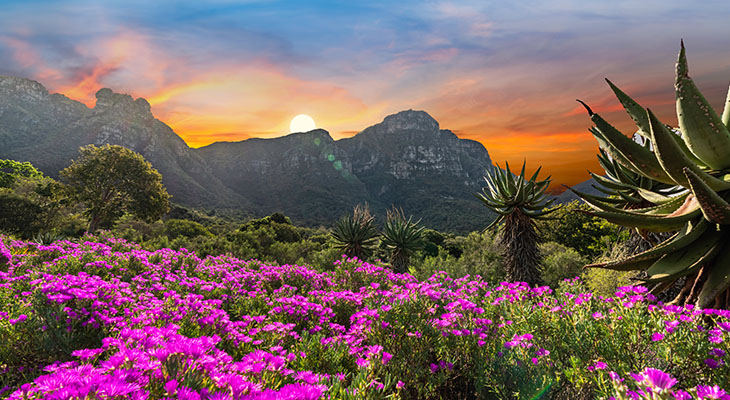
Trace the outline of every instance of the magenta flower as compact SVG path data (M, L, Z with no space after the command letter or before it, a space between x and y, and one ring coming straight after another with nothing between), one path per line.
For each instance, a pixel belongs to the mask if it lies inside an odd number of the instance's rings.
M730 395L727 395L726 391L716 385L710 386L699 385L697 388L697 395L699 399L721 399L726 400L730 399Z
M652 334L651 340L656 342L662 340L665 336L665 335L658 332L656 332Z

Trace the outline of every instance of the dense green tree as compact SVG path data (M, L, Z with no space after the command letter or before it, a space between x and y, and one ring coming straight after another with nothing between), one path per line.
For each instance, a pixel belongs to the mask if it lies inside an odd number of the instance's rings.
M617 241L619 231L619 227L600 218L585 213L590 207L576 200L564 205L553 213L550 219L538 221L537 226L540 233L546 242L555 242L573 249L589 260L593 260L607 252L611 244Z
M52 233L66 235L74 235L78 233L73 226L72 211L62 193L61 186L57 181L45 176L29 163L22 163L11 160L0 160L0 231L16 235L26 239L32 238L41 233Z
M165 233L171 240L180 237L192 238L200 236L209 237L214 236L203 225L197 222L189 220L174 219L170 219L165 222Z
M29 162L20 162L13 160L3 159L5 160L0 160L0 188L11 188L20 177L33 178L40 178L44 175L39 171Z
M88 231L92 232L101 227L109 226L125 213L130 213L142 220L149 221L157 219L168 210L170 196L162 184L162 176L141 155L121 146L107 145L99 147L89 145L79 148L80 157L72 161L71 165L60 172L61 179L65 183L69 193L73 198L85 206L89 222Z

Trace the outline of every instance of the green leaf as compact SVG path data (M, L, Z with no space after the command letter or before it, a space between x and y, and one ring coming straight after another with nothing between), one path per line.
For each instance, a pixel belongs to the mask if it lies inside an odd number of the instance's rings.
M712 265L709 265L705 268L711 268L706 281L698 295L697 306L701 308L708 307L715 297L730 287L730 251L725 250L720 254ZM728 238L724 238L722 245L726 250L729 247Z
M651 139L661 166L672 179L679 184L688 187L688 181L683 171L684 168L688 168L697 175L702 177L715 190L725 190L730 189L730 183L722 181L704 172L693 162L686 155L676 144L672 137L674 134L669 131L664 124L660 122L651 110L647 110L651 128Z
M722 248L724 234L714 229L707 229L700 237L689 245L663 256L655 263L647 269L647 278L643 279L646 283L654 283L671 279L673 280L697 271L701 267L712 261Z
M720 224L730 224L730 204L717 193L699 176L695 172L688 168L684 168L684 173L689 181L690 187L695 197L699 203L703 214L707 220Z
M730 134L727 127L698 89L688 74L687 59L684 44L682 43L677 63L675 87L676 91L676 104L679 126L683 137L689 148L695 155L712 169L721 170L730 167Z

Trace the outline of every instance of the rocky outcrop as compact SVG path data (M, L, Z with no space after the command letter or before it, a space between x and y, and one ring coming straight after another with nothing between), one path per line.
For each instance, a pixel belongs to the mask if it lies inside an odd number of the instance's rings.
M486 149L479 142L458 138L452 131L439 129L439 123L425 112L408 110L387 117L380 123L365 129L353 137L338 142L352 157L355 174L367 174L373 171L384 172L398 179L409 179L421 177L442 176L458 177L467 185L473 186L483 175L486 168L490 167L492 163Z

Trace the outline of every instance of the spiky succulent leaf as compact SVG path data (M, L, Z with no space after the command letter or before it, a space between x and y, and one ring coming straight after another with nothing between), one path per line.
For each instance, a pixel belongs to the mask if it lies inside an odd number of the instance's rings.
M422 247L424 227L419 226L420 220L415 222L410 217L406 220L405 215L402 210L394 209L388 211L387 218L383 230L381 239L387 250L390 252L391 264L397 272L404 272L407 270L410 257L418 250Z
M676 91L676 104L679 126L685 141L692 152L707 165L716 170L720 170L730 167L730 133L722 120L712 108L709 103L698 89L689 75L685 48L682 42L677 64L675 85Z
M662 168L654 154L648 149L626 136L616 128L609 123L598 114L593 112L586 104L579 100L586 108L590 117L593 122L598 133L602 136L609 147L614 149L619 153L633 166L632 170L650 178L670 184L674 183Z
M376 244L377 240L378 232L374 225L373 217L369 213L366 207L357 206L352 215L346 215L337 221L334 228L331 233L333 239L335 243L335 247L350 257L356 257L364 260L371 255Z
M695 172L688 168L684 168L684 173L689 182L690 188L700 205L703 214L706 220L719 224L730 224L730 204L721 196L716 192L699 176Z
M687 155L676 143L673 139L674 134L669 131L657 118L649 109L647 112L651 127L651 139L658 159L662 167L675 183L688 188L688 182L683 170L685 167L691 170L696 174L701 176L712 186L714 190L725 190L730 189L730 183L722 181L702 171L696 164L691 161Z

